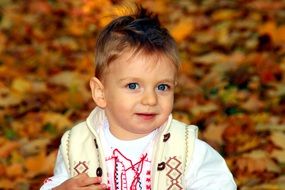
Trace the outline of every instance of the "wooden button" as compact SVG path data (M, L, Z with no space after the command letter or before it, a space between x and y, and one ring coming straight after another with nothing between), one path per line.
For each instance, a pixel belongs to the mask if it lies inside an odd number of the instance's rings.
M97 140L95 138L94 141L96 149L98 149L98 147Z
M97 177L101 177L103 173L102 169L99 167L98 167L96 171L96 173Z
M171 136L170 133L166 133L168 134L164 134L163 142L169 141L168 140L170 137Z
M159 172L160 171L162 170L165 169L165 162L160 162L162 163L159 163L157 168Z

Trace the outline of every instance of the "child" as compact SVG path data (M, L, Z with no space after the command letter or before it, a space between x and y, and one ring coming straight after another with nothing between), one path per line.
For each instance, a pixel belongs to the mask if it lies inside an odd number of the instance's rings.
M192 190L235 190L236 186L232 176L223 158L211 147L197 138L197 127L184 124L173 119L171 114L173 106L174 90L179 63L175 42L166 29L162 28L157 17L142 7L138 7L135 14L117 18L104 28L98 38L96 48L96 70L95 77L90 80L90 85L93 99L97 106L91 113L86 121L77 125L63 135L57 159L53 177L47 179L40 190L52 189L56 190L65 189L113 189L135 190L139 189L146 190L150 189L157 190L183 189Z

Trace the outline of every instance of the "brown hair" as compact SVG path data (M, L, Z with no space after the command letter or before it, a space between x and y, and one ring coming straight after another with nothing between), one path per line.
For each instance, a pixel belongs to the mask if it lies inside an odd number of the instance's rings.
M95 52L95 61L96 67L95 76L100 79L107 66L113 61L115 60L127 50L135 50L134 53L142 52L148 54L152 54L156 53L161 54L166 56L174 63L177 68L179 67L179 63L177 49L176 44L174 40L166 28L162 27L159 20L157 15L138 5L135 13L126 16L122 16L115 19L104 28L99 35L96 43Z

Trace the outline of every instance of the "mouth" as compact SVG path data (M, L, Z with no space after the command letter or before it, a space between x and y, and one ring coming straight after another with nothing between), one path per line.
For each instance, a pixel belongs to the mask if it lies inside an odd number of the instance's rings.
M156 118L154 117L158 114L152 113L136 113L136 115L144 120L152 120L154 118Z

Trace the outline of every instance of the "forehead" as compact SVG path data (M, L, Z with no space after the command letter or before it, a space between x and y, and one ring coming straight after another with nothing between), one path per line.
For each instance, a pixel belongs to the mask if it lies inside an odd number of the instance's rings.
M122 53L120 57L119 57L111 63L109 65L107 69L107 72L139 72L159 72L163 70L164 72L171 73L175 73L176 75L177 70L176 66L167 56L162 53L147 53L142 51L138 52L130 51L124 51L126 52Z

